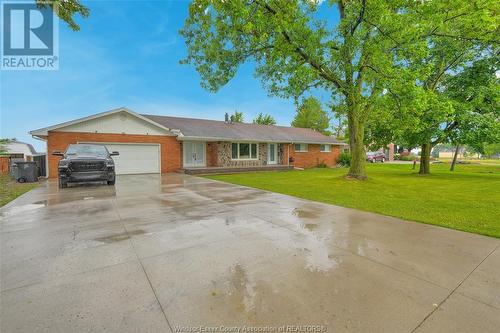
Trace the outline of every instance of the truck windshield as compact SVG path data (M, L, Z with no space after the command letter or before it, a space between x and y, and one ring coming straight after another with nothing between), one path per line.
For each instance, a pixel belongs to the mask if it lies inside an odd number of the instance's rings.
M109 154L108 153L107 149L103 146L99 145L91 145L80 144L76 145L70 145L66 151L66 155L74 155L95 156L105 157Z

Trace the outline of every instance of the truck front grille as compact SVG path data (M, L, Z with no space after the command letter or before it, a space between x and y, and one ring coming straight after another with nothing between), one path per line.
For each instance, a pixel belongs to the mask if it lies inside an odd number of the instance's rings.
M73 161L72 163L71 161L69 166L71 170L78 172L89 171L100 171L105 169L105 163L102 161Z

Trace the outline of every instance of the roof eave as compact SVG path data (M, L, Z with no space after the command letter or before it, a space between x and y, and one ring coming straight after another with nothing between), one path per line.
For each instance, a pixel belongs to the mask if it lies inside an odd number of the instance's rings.
M47 127L29 131L29 135L30 134L35 137L40 137L47 136L49 131L50 131L69 126L86 121L98 118L120 112L125 112L134 116L144 121L154 125L169 132L172 132L171 129L164 126L152 120L129 109L124 107L118 108L81 118Z
M293 140L279 140L257 139L250 139L232 138L212 137L190 136L179 136L176 138L180 141L230 141L249 142L253 142L260 143L258 142L281 143L288 143L292 144L295 143L318 144L327 144L343 146L348 144L343 142L321 141Z

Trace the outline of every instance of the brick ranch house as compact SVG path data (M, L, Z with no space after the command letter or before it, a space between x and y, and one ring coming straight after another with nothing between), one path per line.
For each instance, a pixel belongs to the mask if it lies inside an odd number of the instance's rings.
M114 157L117 174L163 173L182 171L193 173L197 170L212 171L217 169L248 170L288 169L293 167L310 168L322 163L333 167L344 143L310 129L220 121L139 114L125 108L120 108L79 119L31 131L33 137L46 141L47 145L48 177L53 178L57 177L57 165L60 157L51 155L52 151L64 151L70 143L98 143L106 145L109 151L118 151L120 155Z

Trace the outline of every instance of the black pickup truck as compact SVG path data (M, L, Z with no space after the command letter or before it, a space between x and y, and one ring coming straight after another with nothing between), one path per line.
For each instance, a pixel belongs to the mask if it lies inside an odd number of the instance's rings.
M55 150L51 155L62 156L58 164L59 188L66 188L69 182L106 181L108 185L115 185L115 167L114 162L111 156L119 155L117 151L110 153L104 145L94 144L70 144L64 153Z

